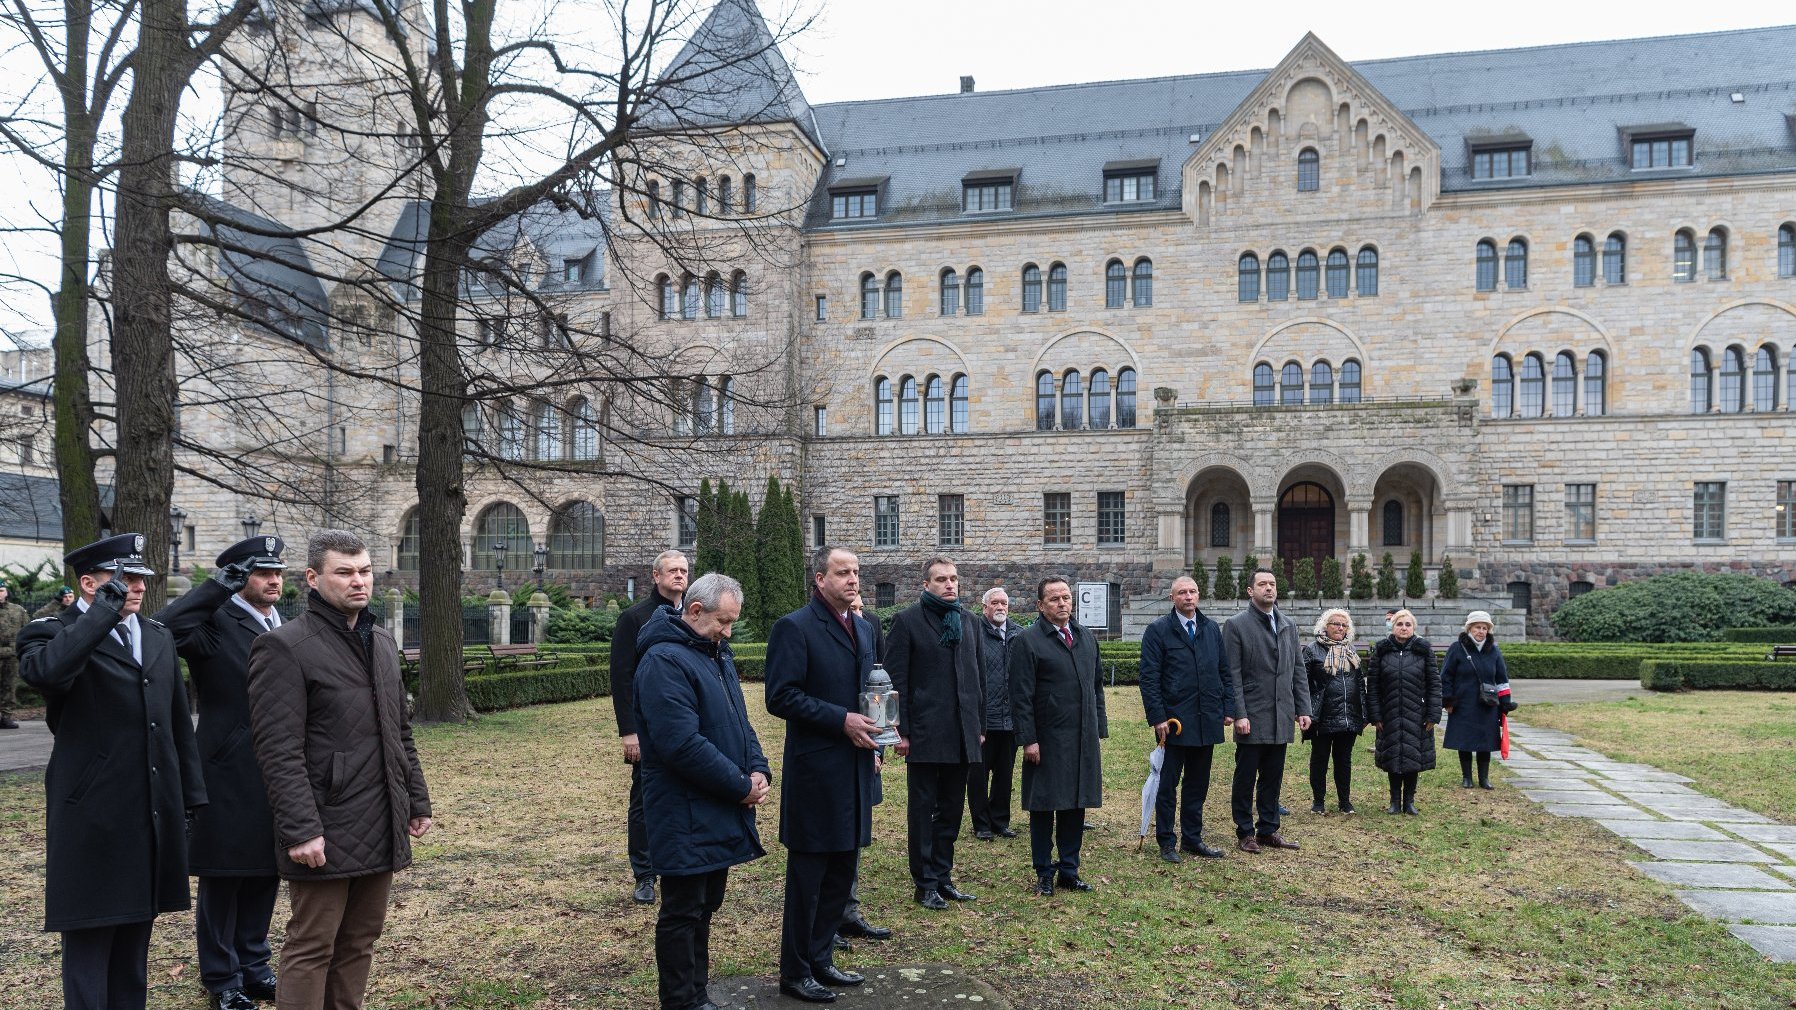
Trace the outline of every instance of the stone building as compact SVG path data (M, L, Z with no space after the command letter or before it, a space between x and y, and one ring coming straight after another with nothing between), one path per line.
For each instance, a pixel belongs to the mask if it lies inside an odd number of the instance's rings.
M1200 562L1423 555L1432 578L1449 556L1467 590L1510 599L1539 634L1552 607L1583 590L1671 568L1725 568L1796 580L1796 185L1796 27L1347 63L1310 34L1274 69L980 93L966 77L957 93L809 106L774 47L705 67L700 44L673 63L718 85L687 110L704 128L644 137L655 169L612 190L595 216L538 215L503 245L538 264L539 290L668 364L665 378L633 387L582 375L469 420L488 457L474 464L466 532L471 585L495 565L491 541L506 538L513 560L546 542L550 575L588 593L622 590L660 549L690 542L688 499L613 474L648 467L677 491L720 476L758 492L769 472L795 482L811 538L856 549L878 602L913 594L923 558L949 553L972 585L1030 586L1046 571L1112 584L1117 599L1146 607L1173 574ZM341 388L325 461L347 493L283 514L290 526L320 522L320 510L368 529L401 581L416 558L408 439L416 408L404 394ZM348 265L372 263L401 287L416 272L417 194L399 188L386 218L333 247ZM238 110L239 152L289 161L295 179L325 163L352 175L361 163L289 122ZM307 181L305 200L283 195L278 172L226 193L227 203L274 221L317 222L376 188ZM371 354L399 373L408 367L404 326L332 309L312 340L326 354ZM204 550L230 541L253 502L184 482ZM771 36L751 0L721 0L695 38L766 42ZM671 222L712 243L699 270L618 225L623 220ZM501 476L504 460L565 463L524 489ZM367 318L373 341L343 339L342 318ZM737 242L745 220L762 229L753 250Z

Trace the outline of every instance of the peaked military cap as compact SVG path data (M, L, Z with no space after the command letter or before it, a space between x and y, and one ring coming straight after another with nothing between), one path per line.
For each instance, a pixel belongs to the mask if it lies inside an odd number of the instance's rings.
M283 569L287 567L281 557L285 545L283 539L277 536L255 536L240 541L227 548L216 559L217 567L222 567L236 563L242 563L253 569Z
M149 576L157 574L147 564L143 556L146 539L142 533L125 533L103 539L75 550L65 556L65 564L78 575L99 571L112 571L120 566L125 573Z

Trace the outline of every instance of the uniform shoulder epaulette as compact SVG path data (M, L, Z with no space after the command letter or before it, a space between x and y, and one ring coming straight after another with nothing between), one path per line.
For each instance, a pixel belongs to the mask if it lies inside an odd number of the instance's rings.
M31 623L38 623L48 621L53 621L59 619L57 615L47 615L45 616L36 618L31 621Z
M146 623L159 627L166 627L165 625L153 618L140 615L140 619Z

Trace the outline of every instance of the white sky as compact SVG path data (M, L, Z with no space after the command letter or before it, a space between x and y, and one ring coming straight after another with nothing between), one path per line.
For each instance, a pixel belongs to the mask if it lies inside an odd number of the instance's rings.
M1628 4L1531 0L1451 4L1405 0L1390 2L1288 0L1279 4L1250 0L1198 3L1187 0L887 0L759 0L772 20L793 9L821 12L812 28L786 48L812 103L954 92L961 74L973 75L981 92L1068 83L1271 67L1310 30L1348 61L1447 52L1760 27L1796 21L1788 1L1736 0L1721 7L1661 0ZM46 177L15 159L0 158L8 183L0 188L0 215L8 224L32 221L58 205L55 188ZM0 236L0 272L19 272L54 283L54 244ZM15 291L0 293L0 329L48 325L50 314L45 296ZM24 54L15 52L7 60L16 67Z

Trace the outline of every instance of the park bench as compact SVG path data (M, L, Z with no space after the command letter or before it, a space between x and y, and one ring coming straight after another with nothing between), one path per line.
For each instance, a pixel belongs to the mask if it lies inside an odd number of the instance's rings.
M1775 645L1766 658L1770 660L1789 660L1796 659L1796 644Z
M415 674L420 663L422 652L422 648L407 648L401 650L401 659L404 672L408 674ZM471 672L481 670L485 665L484 659L469 659L464 658L464 672Z
M557 662L556 658L540 654L538 646L533 644L512 644L510 645L492 645L490 649L495 661L495 665L516 668L535 667L551 665Z

